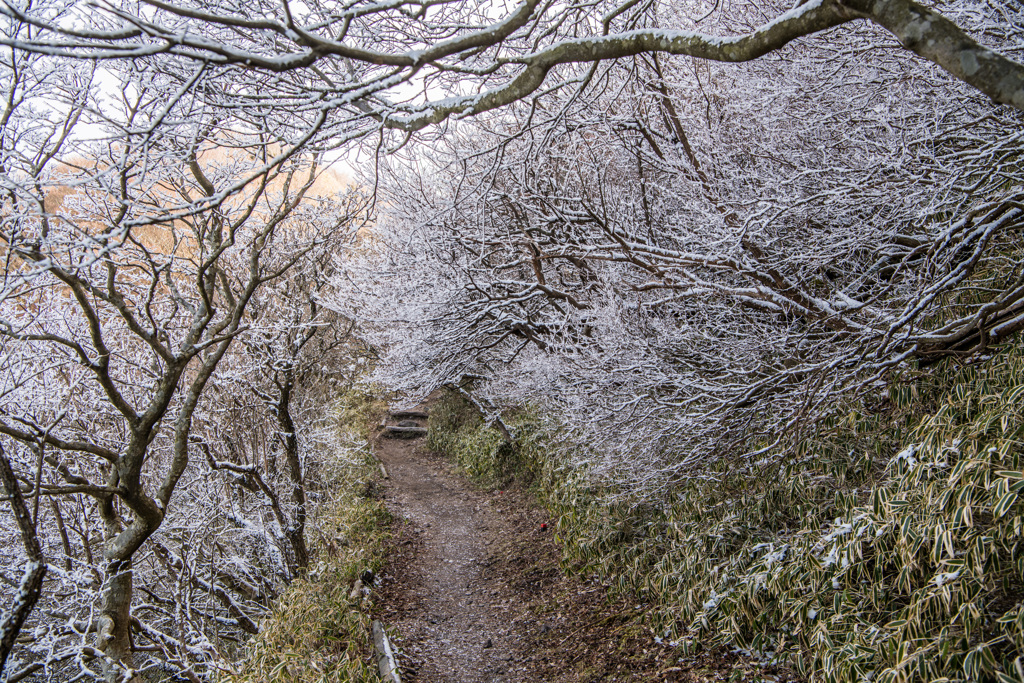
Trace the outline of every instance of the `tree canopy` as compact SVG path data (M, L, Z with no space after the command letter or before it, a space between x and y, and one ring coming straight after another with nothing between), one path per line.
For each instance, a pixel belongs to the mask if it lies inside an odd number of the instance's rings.
M34 599L50 601L27 649L36 659L15 673L123 679L151 670L193 678L215 674L227 643L254 633L274 594L309 564L307 524L332 390L360 371L355 359L374 354L374 379L410 397L452 386L498 425L505 405L541 405L577 441L565 460L625 495L658 496L685 481L714 481L717 467L774 466L851 406L884 406L893 380L944 358L982 358L1024 327L1024 64L1024 14L1018 3L989 0L813 0L796 4L742 2L409 0L199 2L5 0L0 11L4 99L0 107L0 240L6 264L0 290L0 474L16 519L2 528L8 539L24 539L24 555L5 557L5 570L25 569L16 610L0 628L4 658ZM331 162L347 163L358 177L350 187L329 182ZM50 589L38 590L44 556L64 558L45 567Z

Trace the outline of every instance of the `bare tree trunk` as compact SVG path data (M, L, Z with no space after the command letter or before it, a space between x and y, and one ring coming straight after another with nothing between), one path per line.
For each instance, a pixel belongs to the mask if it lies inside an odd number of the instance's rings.
M100 499L98 509L105 526L104 553L104 576L100 608L96 623L96 646L106 657L102 666L105 679L113 683L122 679L124 668L130 669L135 668L130 635L133 586L132 559L136 550L159 524L149 524L140 513L126 528L122 523L122 519L115 505L115 498L111 495ZM123 485L124 481L115 468L111 473L107 483L112 487Z
M282 435L288 472L292 485L292 498L294 510L291 516L291 522L285 532L294 553L296 567L300 570L307 569L309 560L304 535L307 514L303 475L294 423L290 413L290 403L292 388L292 381L290 375L282 387L276 408L278 422Z
M461 386L461 383L451 383L449 386L453 388L477 409L487 426L492 426L497 429L507 444L514 444L515 441L507 427L501 418L498 410L487 405L476 398L467 390Z
M61 539L64 556L64 560L65 570L69 572L73 570L73 557L69 538L59 502L56 498L50 497L49 502L56 521Z
M0 675L4 671L7 659L15 643L17 637L27 617L40 597L43 581L47 568L32 520L10 463L0 446L0 478L21 532L22 541L29 559L25 572L13 604L0 625Z
M113 662L119 662L129 668L133 667L134 661L132 653L130 635L130 611L133 588L133 576L130 559L126 560L112 560L107 564L96 638L97 648L104 652ZM107 662L104 673L108 681L119 680L121 672L118 667Z

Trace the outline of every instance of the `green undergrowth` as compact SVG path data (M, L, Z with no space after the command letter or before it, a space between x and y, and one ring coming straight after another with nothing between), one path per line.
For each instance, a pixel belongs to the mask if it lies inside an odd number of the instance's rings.
M353 392L344 396L335 409L340 441L336 455L321 465L318 475L323 498L314 511L306 532L313 559L307 573L293 581L277 599L271 616L261 622L260 631L247 645L245 658L235 666L237 671L220 676L223 683L375 683L379 678L370 645L370 617L359 600L348 597L354 581L366 568L378 573L392 545L392 517L381 500L373 496L378 469L364 437L365 425L375 418L383 405L369 393Z
M1024 524L1024 466L1021 439L1024 428L1024 348L1019 344L984 362L970 367L946 367L894 380L887 396L834 417L790 457L742 467L723 462L709 469L707 478L682 481L657 501L630 502L588 482L586 472L566 465L564 437L527 410L506 419L517 443L509 446L456 395L448 396L432 412L429 441L484 484L499 485L515 478L527 483L557 518L568 568L599 575L617 590L653 605L649 616L681 653L721 644L791 666L808 679L826 681L1024 680L1024 552L1020 546Z

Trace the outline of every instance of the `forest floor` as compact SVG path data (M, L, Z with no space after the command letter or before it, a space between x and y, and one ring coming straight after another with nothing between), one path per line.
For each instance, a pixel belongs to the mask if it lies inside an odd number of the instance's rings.
M761 665L737 653L718 651L684 657L678 649L658 644L653 631L643 622L644 606L611 597L606 585L561 572L559 549L551 531L554 524L523 490L483 490L459 474L443 457L425 449L423 438L388 438L382 433L374 439L374 452L390 474L381 494L398 521L396 553L380 577L373 615L383 621L392 635L404 683L587 683L599 681L788 681L789 673Z

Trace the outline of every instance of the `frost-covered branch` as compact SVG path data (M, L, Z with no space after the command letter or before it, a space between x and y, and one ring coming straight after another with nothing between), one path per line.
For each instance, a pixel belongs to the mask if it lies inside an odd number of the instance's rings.
M75 15L76 22L52 21L42 9L30 9L7 0L4 11L10 19L35 28L31 38L21 34L0 38L0 44L29 53L112 60L159 58L176 65L197 61L220 73L215 80L232 75L237 87L210 94L211 103L267 107L274 98L294 104L298 115L286 129L316 131L322 145L362 136L381 127L412 132L458 117L481 115L542 94L553 70L662 53L730 63L748 62L778 51L795 40L811 37L849 22L866 21L883 29L907 49L988 96L993 102L1024 110L1024 67L1011 52L984 44L976 31L962 29L949 14L911 0L811 0L786 11L768 10L768 20L711 33L663 21L637 29L641 10L632 3L602 3L599 8L608 21L599 24L585 6L565 8L555 3L525 0L499 18L478 3L357 2L340 9L314 1L295 9L265 0L257 6L222 4L213 12L203 4L147 2L144 10L114 3L98 5L96 16ZM315 111L328 118L307 119ZM424 94L409 98L410 88Z
M544 406L569 433L593 446L591 454L571 454L624 488L647 493L680 477L703 476L722 458L756 461L786 453L850 404L885 405L879 392L890 376L938 359L982 354L1022 327L1021 257L1014 238L1024 222L1019 113L978 100L952 100L919 63L907 81L906 63L897 57L873 64L875 33L843 35L836 31L738 70L637 56L628 66L609 64L599 71L600 89L549 93L544 107L512 104L503 116L463 122L425 153L410 152L380 172L387 206L372 249L338 283L337 309L361 320L365 335L385 353L377 376L393 388L420 396L467 376L498 405L530 403ZM851 69L843 82L821 86L820 75L831 69ZM1020 30L991 27L1012 48Z

